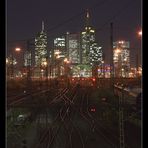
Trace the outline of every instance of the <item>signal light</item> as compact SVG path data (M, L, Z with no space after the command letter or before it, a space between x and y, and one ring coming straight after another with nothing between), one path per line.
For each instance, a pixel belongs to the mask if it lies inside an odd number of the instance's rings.
M94 78L91 80L96 81L96 79Z
M102 101L106 101L106 98L102 98Z
M90 110L91 112L95 112L97 110L95 108L91 108Z

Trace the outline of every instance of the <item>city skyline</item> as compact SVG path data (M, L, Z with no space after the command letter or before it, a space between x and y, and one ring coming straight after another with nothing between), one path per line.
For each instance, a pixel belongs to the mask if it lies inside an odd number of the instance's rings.
M42 19L45 23L45 31L47 31L49 46L54 38L66 33L67 32L73 33L74 32L79 32L83 30L85 23L85 13L88 7L89 8L90 14L90 21L92 25L96 30L96 41L101 45L106 56L106 62L109 63L109 57L108 53L110 52L110 23L113 22L113 37L114 41L119 40L126 40L130 41L131 47L131 65L135 66L136 58L136 54L141 52L141 40L137 33L141 28L141 7L142 3L140 0L132 1L125 1L120 3L116 1L113 3L109 0L96 2L95 0L92 2L85 1L85 3L80 1L80 3L71 1L72 3L66 1L60 2L60 1L56 3L54 2L49 5L47 1L45 1L41 4L40 0L33 5L36 7L32 7L31 3L34 1L30 1L30 6L28 1L20 3L16 0L12 5L8 0L7 7L7 35L8 45L9 41L26 40L30 38L34 38L36 34L40 29L41 25L40 26ZM23 9L26 8L27 4L29 5L28 10L23 12ZM55 8L57 5L57 9L48 9L48 6ZM66 11L70 10L68 14L64 12ZM40 9L36 10L39 6L40 3ZM33 19L35 23L31 23ZM24 8L21 7L24 3ZM22 12L21 15L17 12ZM35 12L36 13L38 17L36 17ZM80 15L74 15L78 13ZM71 7L73 3L73 8ZM50 13L45 13L49 11Z
M18 148L22 147L31 148L56 148L54 147L65 148L101 148L142 148L142 114L143 90L142 83L143 71L142 54L143 50L142 45L142 12L143 0L52 0L6 0L6 44L5 69L6 95L5 102L6 112L5 116L6 122L6 144L8 148Z

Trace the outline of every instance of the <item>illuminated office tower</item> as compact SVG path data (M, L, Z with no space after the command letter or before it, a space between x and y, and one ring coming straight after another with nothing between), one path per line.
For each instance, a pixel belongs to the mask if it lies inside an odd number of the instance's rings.
M64 63L64 59L67 59L69 63L69 67L74 70L76 65L80 63L80 33L71 33L67 32L66 35L64 35L60 37L55 38L54 41L54 46L53 59L55 60L53 60L55 64L58 62L57 66L58 65L61 65L60 67L61 67L59 71L61 71L62 68L62 60ZM59 72L61 73L63 72Z
M24 66L26 67L30 65L31 67L31 59L30 61L31 57L31 53L28 51L27 50L24 54Z
M65 36L64 34L62 37L55 38L54 41L54 56L57 52L60 59L61 58L67 58L70 62L71 64L75 64L80 62L80 58L79 54L80 50L80 37L79 33L71 33L67 32Z
M86 29L82 32L81 33L81 52L80 61L83 66L86 67L85 70L84 68L83 68L86 72L86 68L87 68L87 76L92 76L92 71L95 67L96 70L95 70L97 73L97 66L99 66L102 62L102 48L98 46L98 43L96 42L95 35L95 31L91 25L90 24L90 15L87 9L86 21L85 28Z
M66 53L66 42L65 44L66 40L65 42L65 36L60 36L62 37L58 37L54 39L54 56L57 52L59 56L60 57L65 57Z
M130 43L126 41L117 41L113 43L113 55L114 71L114 76L117 77L129 77L130 67L130 52L129 47L130 49Z
M88 11L87 10L86 20L86 24L85 29L82 33L81 31L81 54L82 52L81 57L81 63L84 64L89 64L90 62L89 53L90 55L90 48L95 41L95 31L90 25L90 16Z
M71 70L71 72L70 72L72 76L81 77L91 77L92 75L92 66L94 69L94 65L97 68L102 62L102 55L103 55L102 51L102 47L100 47L96 41L95 36L95 30L91 27L90 23L90 19L89 12L87 11L85 27L84 32L72 33L67 32L66 35L64 35L60 37L54 39L54 46L53 51L52 58L54 62L52 63L59 63L56 65L60 65L61 63L60 61L64 60L64 58L67 58L69 63L70 64L68 64Z
M80 76L85 77L91 77L92 75L92 65L90 63L91 60L89 59L91 58L90 54L91 54L90 52L92 45L95 41L95 30L91 27L90 22L90 15L87 9L86 18L85 29L82 33L81 31L81 49L80 64L81 62Z
M97 64L98 66L101 65L103 59L102 58L103 56L102 47L99 47L97 43L95 42L90 46L90 50L89 59L91 65Z
M103 64L102 66L103 62L102 64L103 58L103 56L102 47L99 47L97 43L95 41L90 47L90 49L89 60L92 67L92 76L101 76L103 73ZM98 69L101 69L99 72Z
M47 35L44 30L44 22L42 22L42 28L41 32L38 33L36 38L35 39L35 67L42 67L44 63L45 61L46 63L47 53Z
M67 45L66 43L67 51L67 56L71 64L79 64L80 62L80 34L78 33L70 33L68 32L66 37L66 41Z
M67 57L69 61L70 68L70 72L71 76L78 77L80 76L80 66L79 68L80 62L80 35L79 31L78 33L71 33L67 32L66 39L67 55Z
M65 35L62 35L62 36L54 38L53 44L52 57L52 62L53 66L52 75L57 77L58 75L58 77L62 75L64 75L64 70L63 61L67 54L66 51L66 39Z

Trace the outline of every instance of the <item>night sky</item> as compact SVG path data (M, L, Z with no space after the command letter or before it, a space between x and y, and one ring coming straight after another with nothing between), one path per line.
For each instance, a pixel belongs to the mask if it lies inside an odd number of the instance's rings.
M41 25L42 19L45 23L45 29L49 38L49 42L52 42L53 38L66 33L68 31L73 33L81 31L84 29L85 21L84 16L85 18L85 11L88 7L90 10L91 24L96 30L96 38L99 45L103 47L103 52L104 50L107 64L109 60L110 36L110 23L113 22L113 28L114 32L113 35L114 41L119 40L123 40L130 41L131 49L131 64L135 66L135 60L136 54L141 52L141 40L139 36L138 38L137 32L141 29L142 23L142 0L82 0L22 0L7 0L7 39L9 45L9 41L26 40L35 37L38 32L41 31Z

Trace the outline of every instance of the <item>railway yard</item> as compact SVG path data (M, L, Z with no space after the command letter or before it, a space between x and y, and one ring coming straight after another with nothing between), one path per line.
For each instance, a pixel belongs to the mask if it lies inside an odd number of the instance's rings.
M44 87L41 89L35 88L31 92L23 91L17 95L11 93L7 98L7 148L18 148L22 147L31 148L33 147L38 148L105 148L119 148L123 143L126 148L141 148L141 110L136 108L136 103L128 103L127 99L127 95L124 95L121 91L117 89L112 90L109 88L96 88L92 86L83 86L77 83L75 85L71 85L68 87ZM121 110L123 117L121 120ZM123 100L121 105L121 99Z

